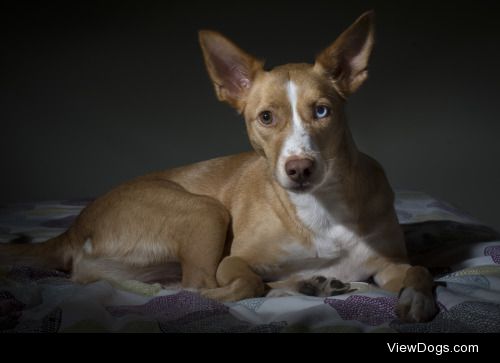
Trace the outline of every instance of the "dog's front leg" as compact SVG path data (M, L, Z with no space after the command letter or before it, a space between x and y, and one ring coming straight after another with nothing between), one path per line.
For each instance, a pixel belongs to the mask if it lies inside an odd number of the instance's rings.
M303 295L319 297L326 297L338 295L353 291L350 283L345 283L335 278L318 275L308 278L304 278L298 275L294 275L285 280L277 281L268 283L270 290L266 296L269 297L278 297L296 295Z
M255 273L250 267L246 261L239 257L235 256L228 256L222 260L218 267L216 275L217 281L219 288L202 290L201 294L206 297L221 301L234 301L247 298L263 296L266 290L266 287L260 276Z
M437 314L438 310L435 300L433 290L434 284L433 277L426 268L419 266L411 266L407 264L390 264L373 276L376 282L380 287L390 291L399 292L399 300L396 309L396 313L401 320L409 322L422 322L431 320Z

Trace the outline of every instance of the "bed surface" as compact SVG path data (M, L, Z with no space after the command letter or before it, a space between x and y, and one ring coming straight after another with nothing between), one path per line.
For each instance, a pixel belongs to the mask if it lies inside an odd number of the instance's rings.
M413 324L399 322L394 313L397 296L362 282L356 284L358 291L329 298L298 296L248 299L233 303L222 304L202 297L194 292L183 290L166 290L157 284L146 284L136 281L116 283L101 281L86 285L73 284L64 273L21 266L12 266L0 270L0 332L500 332L500 234L446 203L435 199L423 193L397 191L396 206L399 220L405 231L411 263L428 266L439 285L436 290L440 312L432 322ZM36 244L63 232L89 200L72 200L0 205L0 242L7 242L17 238L20 244L28 235Z

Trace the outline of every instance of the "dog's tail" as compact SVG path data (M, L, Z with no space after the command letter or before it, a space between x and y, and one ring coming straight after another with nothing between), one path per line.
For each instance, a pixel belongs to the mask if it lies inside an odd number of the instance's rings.
M41 243L21 243L17 240L9 243L0 243L0 265L4 266L9 265L25 265L42 268L64 270L70 270L73 256L73 249L67 231L65 233Z

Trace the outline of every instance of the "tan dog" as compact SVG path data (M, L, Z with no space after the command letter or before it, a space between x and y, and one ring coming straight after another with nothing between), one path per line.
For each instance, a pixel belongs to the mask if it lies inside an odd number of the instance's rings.
M136 279L166 283L179 278L183 287L198 288L205 296L221 300L236 300L270 294L274 296L291 292L322 296L344 291L350 286L339 281L359 281L371 278L384 289L401 292L398 313L401 318L410 321L430 320L437 311L432 292L433 278L426 269L408 265L404 239L393 206L393 193L382 169L377 162L357 150L350 133L344 112L345 100L367 79L367 66L373 43L373 14L369 12L363 15L330 46L317 57L315 64L288 64L265 72L261 62L244 52L220 34L210 31L200 31L200 41L208 71L219 99L228 102L244 116L249 137L255 151L211 160L171 170L150 174L120 185L85 208L67 232L43 244L28 246L6 246L3 251L20 262L38 263L46 266L70 270L74 281L86 283L101 279Z

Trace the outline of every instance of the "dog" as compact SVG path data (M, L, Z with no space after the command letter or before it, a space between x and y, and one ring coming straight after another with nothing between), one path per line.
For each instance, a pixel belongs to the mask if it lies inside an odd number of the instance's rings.
M122 184L89 204L65 233L42 244L2 246L2 257L9 256L11 262L33 264L70 271L72 280L79 283L89 283L101 279L116 280L133 279L171 284L177 281L185 288L197 289L204 296L222 301L231 301L260 296L277 296L295 293L318 296L327 296L349 291L349 282L371 280L381 288L400 293L396 312L403 321L418 322L431 320L437 312L433 291L433 278L426 268L409 265L403 234L394 209L394 195L380 164L357 149L350 132L344 111L346 100L366 81L368 61L374 44L374 13L366 12L316 57L315 64L288 64L266 71L261 61L248 54L218 32L205 30L199 32L199 40L206 66L218 99L231 105L243 116L253 151L206 161L165 171L151 173Z

